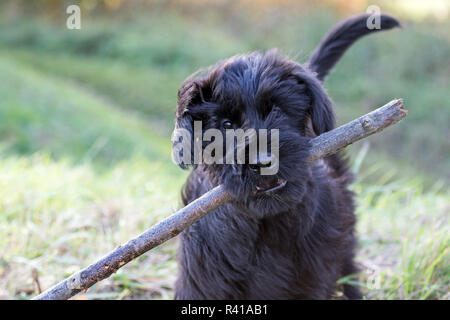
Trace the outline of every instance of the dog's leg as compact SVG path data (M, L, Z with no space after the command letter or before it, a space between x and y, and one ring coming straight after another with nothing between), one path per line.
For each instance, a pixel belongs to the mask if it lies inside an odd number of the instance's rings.
M349 284L344 284L343 288L344 294L348 299L353 300L357 300L362 299L362 294L360 290L357 286ZM343 271L343 275L344 277L350 275L355 274L355 276L350 280L354 281L358 281L358 277L356 276L359 271L354 262L353 261L353 257L352 257L348 259L347 259L346 263L345 263Z

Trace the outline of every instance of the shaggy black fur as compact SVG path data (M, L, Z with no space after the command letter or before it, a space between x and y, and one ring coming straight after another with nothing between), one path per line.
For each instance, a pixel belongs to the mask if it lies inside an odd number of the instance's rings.
M263 54L258 52L235 56L210 68L206 74L189 79L179 91L179 100L176 115L176 127L192 130L193 120L203 120L203 130L210 128L222 129L221 125L224 120L230 120L235 128L280 129L280 167L276 177L287 180L286 186L274 193L254 195L255 186L272 177L260 175L249 169L249 165L199 165L194 167L181 193L185 205L221 183L234 195L234 201L215 210L182 233L179 251L179 275L176 285L176 299L329 299L337 291L337 279L357 272L353 260L356 241L354 234L355 221L353 195L347 188L353 177L340 154L310 164L306 163L311 137L333 129L335 124L332 104L320 82L349 46L358 38L368 33L365 24L367 15L347 19L330 32L317 48L308 64L303 65L283 57L275 49ZM362 297L357 287L344 285L343 290L346 297L353 299ZM393 17L383 15L381 21L382 29L389 29L399 24Z

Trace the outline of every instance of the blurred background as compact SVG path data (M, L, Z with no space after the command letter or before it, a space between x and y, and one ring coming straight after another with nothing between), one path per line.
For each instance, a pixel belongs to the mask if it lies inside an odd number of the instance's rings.
M338 21L354 14L365 12L369 5L376 5L402 22L403 28L369 36L356 43L344 56L324 85L335 104L339 124L349 121L395 98L403 98L409 113L404 121L349 148L348 153L357 179L352 188L357 193L359 246L357 260L362 270L359 283L367 299L449 299L450 279L449 248L450 182L450 41L449 2L409 0L383 1L349 0L304 1L294 0L129 0L36 1L20 0L1 0L0 5L0 299L28 299L135 236L180 207L179 191L187 174L171 162L170 140L178 87L193 72L231 55L276 47L300 62L305 62L324 34ZM110 278L96 285L76 299L171 299L176 275L175 251L178 242L174 239L127 265ZM66 7L75 3L81 7L81 30L68 30Z

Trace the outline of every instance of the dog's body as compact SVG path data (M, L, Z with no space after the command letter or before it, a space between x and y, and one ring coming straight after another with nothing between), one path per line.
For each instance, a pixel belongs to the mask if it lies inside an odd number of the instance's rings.
M357 16L338 25L327 35L313 54L307 67L282 57L275 51L237 56L219 63L204 76L189 81L180 89L176 126L191 131L193 120L201 120L205 128L220 128L224 120L235 128L280 129L279 172L274 176L262 176L249 165L198 164L191 173L181 194L186 205L220 183L234 196L234 200L204 217L182 233L179 254L179 277L176 284L175 299L331 299L337 288L336 282L339 278L353 274L357 271L353 261L356 242L354 231L355 221L353 195L347 188L353 177L346 163L339 154L308 164L307 160L310 138L334 128L334 117L331 103L322 87L321 82L346 49L358 38L370 32L365 26L366 16ZM348 299L361 298L359 289L344 284L344 294ZM389 29L399 24L394 18L382 15L381 29ZM255 193L262 185L268 188ZM281 187L279 181L287 182Z

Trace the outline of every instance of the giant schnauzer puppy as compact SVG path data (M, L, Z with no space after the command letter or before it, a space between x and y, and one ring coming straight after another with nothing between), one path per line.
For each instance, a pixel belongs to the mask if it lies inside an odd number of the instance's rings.
M261 175L259 170L268 164L262 160L252 164L198 164L194 166L182 191L182 199L185 205L221 183L235 197L232 201L215 210L195 223L181 234L178 254L179 270L175 293L175 299L328 299L333 297L338 289L337 279L357 273L354 261L355 239L354 195L348 188L352 175L343 156L338 154L311 163L307 162L311 138L335 128L335 119L331 102L322 85L323 80L348 47L359 38L370 33L399 26L397 19L381 14L381 28L369 30L366 25L368 15L361 15L343 21L330 31L315 50L307 64L300 64L281 55L275 50L238 55L217 63L203 74L190 77L179 90L176 114L176 128L192 131L194 121L202 121L203 130L213 128L223 131L233 128L279 129L279 171L274 175ZM348 300L362 297L357 287L345 284L342 289Z

